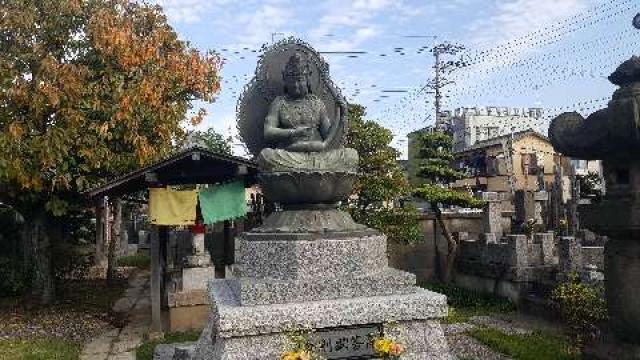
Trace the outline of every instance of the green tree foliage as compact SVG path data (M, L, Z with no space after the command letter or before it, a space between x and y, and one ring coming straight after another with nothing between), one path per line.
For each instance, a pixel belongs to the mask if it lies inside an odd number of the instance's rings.
M435 215L443 235L447 241L448 250L446 256L439 256L440 264L440 277L445 283L450 281L458 246L457 241L450 232L447 225L442 216L442 207L452 205L464 207L482 207L485 203L476 199L468 193L456 191L448 187L450 183L462 178L462 174L449 166L454 158L453 153L453 141L451 136L442 132L425 132L419 135L418 144L418 152L421 164L417 175L425 180L425 184L414 190L414 195L429 203Z
M598 201L602 196L602 180L601 176L597 173L593 172L589 172L588 174L584 175L578 175L577 178L580 188L580 196L584 198L592 198Z
M173 142L184 136L183 124L192 100L212 101L219 88L219 58L212 54L202 54L179 39L159 7L126 0L3 0L0 21L0 165L0 201L11 205L26 217L25 237L34 241L27 246L32 249L39 265L35 282L42 288L50 288L50 266L47 262L52 216L62 216L79 203L79 193L112 177L154 160L171 151ZM205 113L202 109L191 119L194 124L201 120ZM52 289L48 289L41 299L51 300Z
M602 289L597 289L581 282L579 278L576 274L571 274L566 282L562 283L555 288L552 294L552 298L560 307L566 327L566 331L572 344L572 350L576 353L581 353L586 341L594 338L597 334L598 330L597 326L599 322L607 318L606 304L603 298L603 293Z
M348 205L348 210L356 221L376 229L387 235L390 240L400 242L417 242L422 238L416 209L408 205L403 207L392 206L394 202L410 195L410 188L404 174L397 161L400 154L397 150L390 146L393 136L390 130L371 120L364 120L365 110L364 106L351 104L349 108L349 131L346 138L346 146L355 149L358 153L360 158L358 179L354 188L353 195Z
M232 138L228 137L226 138L221 134L217 132L212 128L210 128L205 131L200 131L196 130L189 133L188 138L189 146L196 145L201 146L211 151L223 154L232 155Z

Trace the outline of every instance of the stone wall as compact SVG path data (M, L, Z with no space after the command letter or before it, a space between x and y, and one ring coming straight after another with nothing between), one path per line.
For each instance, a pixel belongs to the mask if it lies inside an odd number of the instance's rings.
M594 265L599 271L604 272L604 246L591 246L587 247L583 246L582 249L582 261L583 265Z
M601 246L583 246L584 240L579 238L571 237L561 237L557 239L558 263L558 279L566 279L569 273L574 272L581 276L583 280L590 282L595 282L603 280L604 266L604 244Z
M531 237L524 235L510 235L498 240L494 234L481 234L478 239L468 239L465 233L460 235L460 246L457 260L455 281L460 286L474 290L487 292L506 297L517 303L527 296L544 296L560 282L566 280L571 273L576 273L589 283L602 282L604 246L581 246L581 240L573 237L555 237L552 232L535 234Z
M430 214L423 214L420 221L424 236L424 240L416 244L404 244L388 243L388 250L390 266L399 269L411 272L416 274L419 283L422 282L435 280L436 252L436 240L440 251L446 254L446 241L441 234L439 226L434 226L435 222L435 217ZM461 214L453 213L451 214L444 214L444 218L451 232L467 232L470 237L478 237L483 231L483 217L482 213Z
M482 234L477 240L473 239L461 240L460 245L457 264L457 272L487 277L507 279L517 282L535 280L544 281L543 269L553 267L553 256L554 238L552 233L539 233L530 238L524 235L510 235L501 239L497 239L494 234Z

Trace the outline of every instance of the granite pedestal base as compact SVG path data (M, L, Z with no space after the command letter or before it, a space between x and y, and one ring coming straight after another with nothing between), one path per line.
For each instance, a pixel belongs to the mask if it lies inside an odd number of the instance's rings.
M213 266L200 267L183 268L177 279L174 279L175 283L175 288L169 291L167 305L170 308L185 307L209 304L209 297L207 291L208 282L215 277L215 270Z
M182 271L182 285L181 287L183 291L198 290L202 290L206 289L208 284L209 280L215 278L215 272L213 266L209 266L205 267L183 268Z
M295 303L249 306L243 306L235 295L230 284L233 280L219 280L210 282L210 293L212 300L212 312L209 316L208 323L198 342L194 344L183 344L177 347L179 354L175 354L176 346L158 347L155 360L191 359L206 360L268 360L278 359L288 344L287 330L305 328L319 330L379 324L389 336L399 339L408 348L402 359L430 360L450 359L447 343L440 325L437 319L445 316L447 311L446 297L423 289L418 289L411 294L370 297L363 297Z
M344 341L352 336L338 335L350 331L359 334L363 346L371 346L369 334L380 331L403 344L407 350L400 359L450 359L446 341L438 320L447 314L446 296L415 287L415 275L388 267L386 237L371 230L364 232L357 230L339 237L317 234L311 237L299 236L291 237L274 234L245 234L236 239L237 246L233 277L228 279L214 279L209 282L211 310L206 327L197 343L180 347L158 347L157 360L245 360L278 359L290 343L287 334L292 330L309 329L326 344L329 338L341 340L339 350L329 347L320 354L329 359L355 359L345 352ZM358 359L374 358L371 349L368 354Z
M184 260L184 266L189 268L206 267L211 266L211 258L209 254L205 253L202 254L192 255L190 255L186 256Z

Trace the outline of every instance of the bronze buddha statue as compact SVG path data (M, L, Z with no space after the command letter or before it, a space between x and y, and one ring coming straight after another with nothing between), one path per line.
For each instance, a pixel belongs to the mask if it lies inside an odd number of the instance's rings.
M337 119L333 123L329 117L324 103L320 98L313 94L309 85L309 78L311 71L308 65L301 55L296 53L291 56L284 69L282 74L285 86L284 94L275 98L271 103L264 123L264 137L266 146L260 153L257 160L261 170L267 172L302 171L342 171L353 172L357 171L358 161L358 155L354 149L344 148L332 148L333 141L338 132L339 121L344 119ZM346 113L346 105L340 101L340 112L343 117Z
M321 211L317 214L334 220L339 217L340 228L344 229L346 223L356 226L352 220L344 219L346 215L336 209L338 204L350 196L358 171L358 152L344 146L347 129L347 106L344 98L329 76L329 66L316 51L300 40L291 38L266 48L258 63L254 77L245 89L238 103L238 130L249 152L254 155L260 170L258 178L264 195L273 202L279 204L284 209L335 209L330 211ZM323 224L317 228L338 228L337 225ZM308 228L307 218L299 228ZM296 212L280 212L279 217Z

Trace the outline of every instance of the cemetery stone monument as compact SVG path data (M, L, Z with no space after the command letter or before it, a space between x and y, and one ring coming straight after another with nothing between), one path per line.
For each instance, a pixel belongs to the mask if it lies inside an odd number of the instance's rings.
M640 344L640 265L640 58L635 56L620 65L609 77L610 81L619 87L614 93L607 107L589 115L586 119L576 112L564 113L552 121L549 131L550 138L556 150L566 155L582 159L602 159L606 184L606 194L603 200L598 206L597 216L584 223L601 235L608 235L610 239L605 246L605 270L607 301L611 325L621 339Z
M289 332L293 330L312 330L309 337L320 355L328 359L376 359L369 335L385 333L406 347L401 359L449 359L448 347L438 320L447 314L446 297L415 286L415 275L388 267L386 236L354 222L348 213L338 209L337 204L349 196L357 174L358 158L356 151L343 146L347 125L347 104L329 77L328 66L315 50L300 40L289 38L265 49L253 78L238 103L238 129L249 150L256 156L261 172L259 177L264 195L282 208L268 217L261 226L238 237L233 278L211 280L209 288L212 307L206 327L197 343L189 351L189 359L279 359L290 343ZM178 350L184 358L184 347ZM160 348L156 354L168 349Z
M183 261L182 276L182 291L196 290L200 290L207 281L215 276L215 270L211 261L211 257L205 246L205 228L200 222L193 227L191 235L191 248L192 254L186 255Z
M517 190L514 194L514 203L515 219L514 228L520 232L525 226L528 223L536 220L536 212L535 193L531 191L521 190Z
M483 232L495 234L498 239L503 236L502 213L502 203L499 194L495 192L482 192L479 197L486 202L483 211Z

